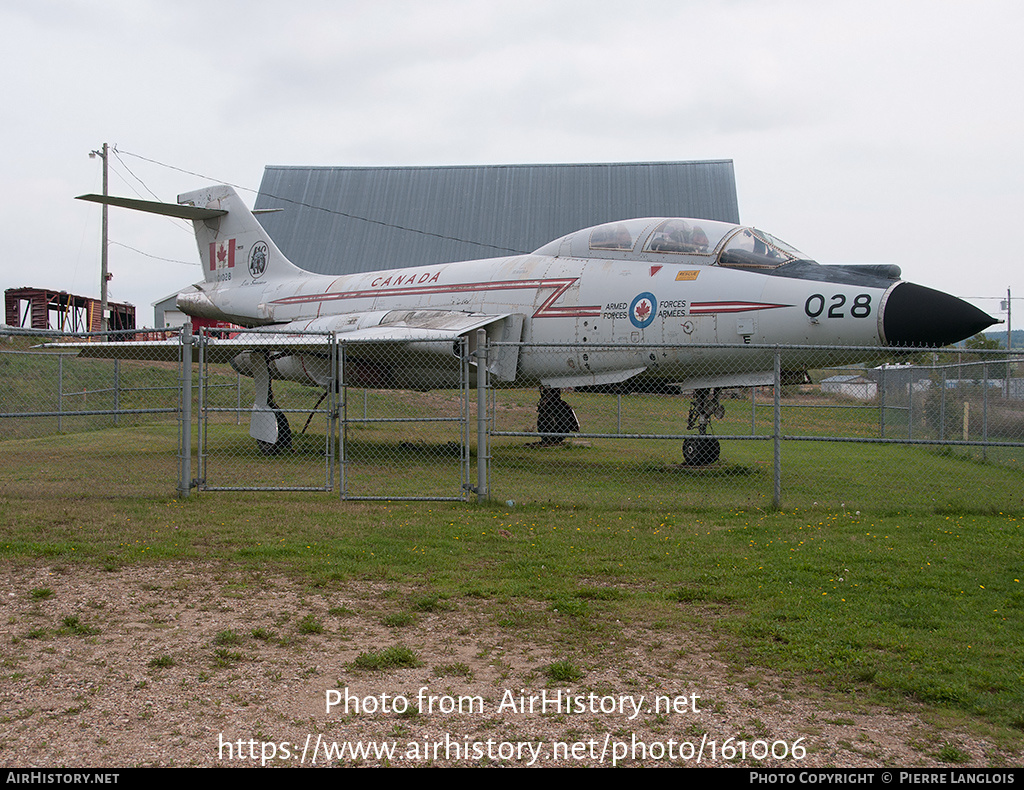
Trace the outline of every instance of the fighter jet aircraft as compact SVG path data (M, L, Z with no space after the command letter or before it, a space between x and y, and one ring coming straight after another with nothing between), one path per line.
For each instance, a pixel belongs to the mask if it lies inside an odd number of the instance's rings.
M750 349L706 348L707 344L856 346L870 349L941 346L969 337L998 321L955 296L900 280L900 267L889 265L820 265L776 237L755 228L708 220L658 217L622 220L580 230L550 242L531 254L335 276L307 273L288 260L230 186L215 186L179 195L177 205L85 194L81 199L192 220L205 280L180 292L176 305L190 316L229 322L253 329L233 338L213 341L239 371L254 378L256 393L249 433L267 453L280 452L290 438L287 421L272 399L272 379L287 379L322 388L334 386L325 344L306 332L334 333L347 344L390 342L397 351L385 372L375 367L371 386L424 390L441 385L442 378L410 355L433 355L440 369L454 358L453 342L484 329L490 342L505 341L488 359L488 373L500 380L557 389L622 383L636 377L665 378L694 394L687 425L701 435L683 443L687 463L712 464L719 456L718 442L706 435L711 419L722 415L719 393L723 389L772 383L772 352L748 353ZM816 352L793 350L785 354L785 370L804 371ZM114 345L138 356L135 344L89 344L82 353L109 357ZM359 366L350 366L345 382L359 384ZM556 416L540 413L538 424L551 425Z

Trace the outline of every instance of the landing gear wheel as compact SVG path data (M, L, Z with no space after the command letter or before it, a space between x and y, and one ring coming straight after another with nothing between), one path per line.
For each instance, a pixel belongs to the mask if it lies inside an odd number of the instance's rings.
M683 455L685 464L691 466L703 466L715 463L720 459L720 445L718 440L712 437L700 436L685 439L683 445Z
M262 454L269 456L273 455L277 455L290 450L292 445L292 435L289 423L284 413L279 410L275 410L274 412L277 423L278 431L278 438L274 443L257 440L257 444Z
M581 431L577 417L569 404L561 400L560 389L554 388L541 387L538 408L537 430L541 437L540 446L547 446L556 445L563 442L568 433Z

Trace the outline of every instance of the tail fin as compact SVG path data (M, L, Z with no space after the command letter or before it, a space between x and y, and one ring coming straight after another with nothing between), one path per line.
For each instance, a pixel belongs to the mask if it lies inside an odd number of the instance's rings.
M204 277L208 281L231 281L248 277L255 281L294 276L300 272L280 251L252 213L230 186L218 185L178 195L178 204L221 212L213 218L194 218L193 222L200 258L203 262Z
M178 204L172 204L98 195L82 195L79 199L191 220L194 228L205 280L209 282L223 282L240 281L247 278L263 281L280 277L291 277L302 272L284 256L250 210L246 207L233 188L225 185L217 185L178 195Z

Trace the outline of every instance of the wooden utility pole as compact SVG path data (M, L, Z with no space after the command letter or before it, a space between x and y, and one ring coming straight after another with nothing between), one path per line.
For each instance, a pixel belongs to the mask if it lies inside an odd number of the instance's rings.
M108 205L103 202L102 207L101 234L101 310L100 323L101 331L106 332L108 328L108 282L110 278L108 272ZM102 185L102 193L105 198L108 194L108 155L109 151L108 144L104 143L101 151L90 151L90 157L99 156L103 162Z
M1006 302L1007 308L1007 350L1009 351L1012 345L1011 342L1012 322L1011 317L1011 290L1008 286L1007 293L1007 298Z

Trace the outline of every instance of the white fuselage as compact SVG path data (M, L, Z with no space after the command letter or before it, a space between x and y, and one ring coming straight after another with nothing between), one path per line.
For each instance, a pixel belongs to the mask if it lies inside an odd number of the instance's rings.
M313 274L267 282L235 279L229 288L208 283L204 293L223 316L243 324L286 325L289 331L329 331L344 334L376 323L393 310L429 310L522 315L522 349L516 378L564 386L614 382L644 371L654 375L658 368L673 368L672 377L689 367L694 375L715 375L719 369L738 373L771 370L770 352L756 354L744 349L696 349L703 344L883 346L879 325L886 289L768 275L716 266L679 256L648 256L648 261L532 255L442 264L333 277ZM795 353L789 353L786 364L793 368L802 364ZM567 346L559 354L544 346Z

